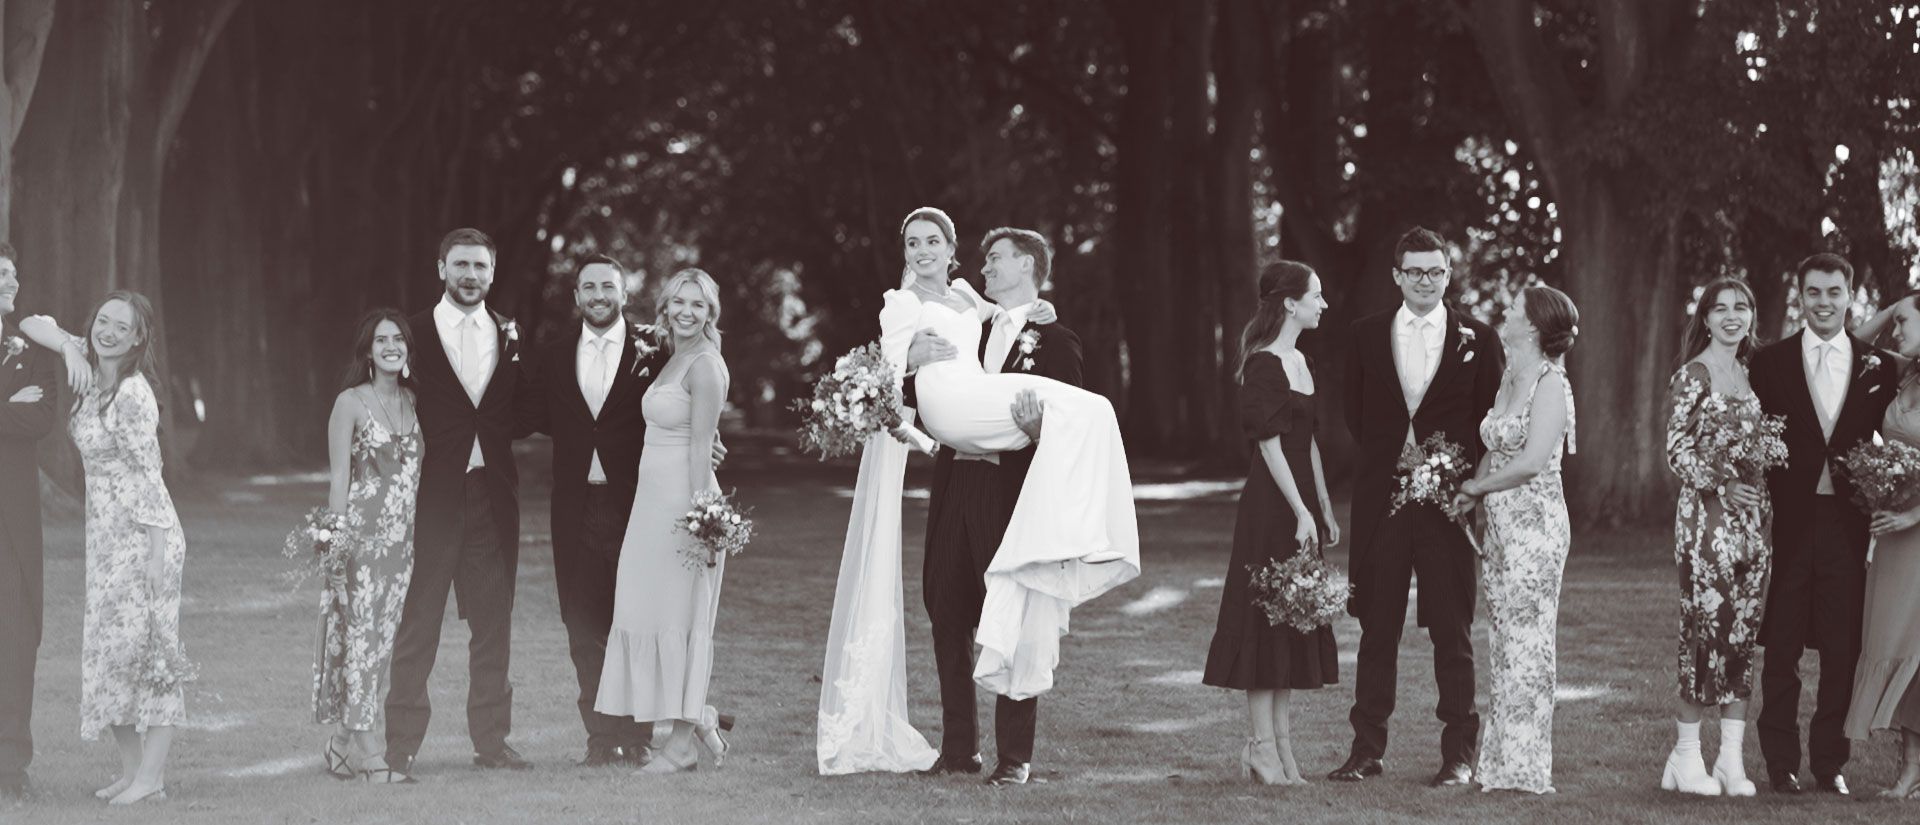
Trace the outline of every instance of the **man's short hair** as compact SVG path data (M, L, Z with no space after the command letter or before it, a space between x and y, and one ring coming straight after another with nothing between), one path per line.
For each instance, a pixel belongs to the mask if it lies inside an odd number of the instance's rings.
M492 263L497 264L497 250L493 241L484 233L477 229L468 227L453 230L444 237L439 247L439 261L445 261L451 249L457 246L481 246L487 249Z
M1053 250L1047 239L1036 231L1012 227L999 227L988 232L982 239L981 250L984 256L1000 239L1008 240L1019 254L1031 257L1034 262L1034 279L1036 287L1045 287L1050 277Z
M1854 285L1855 273L1850 263L1838 255L1831 253L1817 253L1804 259L1796 266L1794 275L1796 288L1804 288L1806 274L1815 271L1838 272L1844 276L1850 289Z
M603 254L595 254L584 257L576 270L575 281L577 287L580 277L588 267L595 265L606 265L612 267L624 277L625 269L621 263L610 256Z
M4 241L0 241L0 258L12 261L17 265L19 263L15 247L9 243Z
M1427 228L1415 226L1401 236L1394 249L1394 265L1397 269L1408 253L1436 251L1446 254L1445 240L1438 234Z

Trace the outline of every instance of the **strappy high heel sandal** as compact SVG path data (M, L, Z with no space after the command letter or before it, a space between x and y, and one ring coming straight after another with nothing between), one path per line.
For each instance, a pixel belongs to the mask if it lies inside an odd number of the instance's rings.
M360 778L371 784L419 784L418 780L405 773L389 768L376 768L358 771Z
M730 749L730 743L722 732L733 730L735 719L732 715L718 713L711 706L707 706L701 720L695 725L696 739L707 752L711 758L712 767L717 770L721 768Z
M1270 779L1254 762L1254 754L1260 746L1271 744L1272 740L1248 738L1240 758L1240 773L1242 778L1247 778L1256 783L1264 785L1280 784L1281 779Z
M333 740L329 739L326 744L324 755L327 774L335 779L348 780L355 778L356 774L349 766L347 757L337 749Z

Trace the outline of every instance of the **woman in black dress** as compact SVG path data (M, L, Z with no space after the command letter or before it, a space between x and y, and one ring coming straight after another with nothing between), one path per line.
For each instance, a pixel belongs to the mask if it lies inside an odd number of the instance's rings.
M1260 278L1260 303L1242 336L1241 424L1257 448L1239 504L1233 543L1218 621L1204 672L1204 684L1246 691L1250 730L1241 758L1242 775L1264 784L1305 784L1291 749L1289 707L1292 689L1314 689L1337 682L1337 652L1329 626L1309 633L1270 624L1263 609L1255 605L1251 585L1252 571L1300 553L1320 553L1320 547L1337 545L1340 531L1334 518L1315 437L1315 383L1310 362L1295 346L1302 331L1317 328L1326 306L1319 277L1307 265L1282 260L1267 267Z

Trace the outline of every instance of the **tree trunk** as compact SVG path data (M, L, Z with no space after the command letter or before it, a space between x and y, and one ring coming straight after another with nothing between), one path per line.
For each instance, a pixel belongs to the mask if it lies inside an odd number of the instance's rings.
M0 8L0 116L6 119L0 123L0 233L9 232L13 189L13 165L14 151L36 88L54 18L54 0L6 0Z
M1258 256L1253 223L1252 146L1258 110L1263 40L1256 0L1221 0L1215 37L1217 90L1214 134L1208 157L1209 215L1212 232L1206 241L1217 254L1213 300L1218 324L1218 365L1211 379L1220 402L1212 416L1216 428L1203 449L1209 465L1233 469L1246 463L1246 448L1237 422L1238 367L1243 357L1238 341L1257 303Z
M1171 215L1166 167L1169 149L1167 125L1170 102L1172 8L1147 0L1115 0L1112 11L1124 44L1128 83L1116 134L1114 243L1113 268L1124 326L1127 393L1123 423L1131 445L1142 451L1156 451L1173 440L1177 400L1170 388L1179 385L1180 362L1173 357L1166 307L1170 305L1168 226Z
M1168 356L1180 368L1172 373L1173 383L1151 388L1156 396L1173 396L1168 447L1178 455L1203 457L1221 430L1218 343L1218 295L1220 291L1220 257L1211 229L1220 217L1211 213L1211 197L1210 79L1214 2L1186 4L1172 22L1169 154L1159 166L1168 179L1171 211L1168 227L1169 258L1167 302L1156 306Z

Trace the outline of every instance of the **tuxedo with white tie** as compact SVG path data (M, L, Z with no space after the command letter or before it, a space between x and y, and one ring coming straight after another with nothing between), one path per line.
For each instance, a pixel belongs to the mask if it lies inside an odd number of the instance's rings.
M417 501L414 568L395 643L391 683L386 704L389 761L405 767L423 742L431 714L427 685L437 652L449 590L456 594L458 614L470 627L467 719L475 753L488 757L502 753L511 725L512 690L508 680L512 607L517 566L519 529L516 470L511 445L518 432L516 404L523 367L519 332L511 320L480 307L468 314L444 297L433 309L408 318L414 337L411 362L419 423L425 442Z
M588 750L644 747L652 726L593 710L614 610L616 579L624 535L634 501L638 466L646 431L641 401L669 355L654 330L621 320L603 332L583 324L578 334L556 341L535 356L526 391L521 394L521 429L551 435L553 484L550 506L555 575L560 609L580 692L576 701L588 736Z
M1471 628L1477 587L1474 554L1463 531L1435 508L1415 505L1388 516L1402 449L1437 432L1464 448L1471 461L1483 452L1477 427L1494 402L1505 365L1497 334L1485 324L1441 304L1422 317L1404 306L1355 321L1349 343L1345 388L1345 421L1362 452L1351 504L1350 578L1355 588L1348 611L1361 621L1362 635L1356 670L1352 758L1378 759L1385 755L1388 721L1395 704L1399 644L1413 575L1419 575L1417 622L1428 630L1434 646L1444 763L1472 765L1478 735Z
M1808 647L1821 652L1817 707L1808 730L1807 753L1812 773L1823 779L1839 774L1850 756L1850 746L1843 732L1861 640L1870 516L1850 502L1852 487L1838 466L1840 457L1877 431L1900 382L1892 356L1844 333L1825 341L1805 329L1754 354L1749 379L1765 413L1786 418L1787 466L1768 473L1768 494L1774 507L1772 568L1760 640L1766 648L1762 673L1762 705L1757 727L1770 775L1797 773L1801 759L1798 714L1801 686L1799 661Z
M33 752L31 724L34 676L43 620L43 551L37 443L57 422L58 359L53 352L28 344L9 327L0 334L0 791L24 787ZM11 401L14 396L28 387L39 387L42 396L36 401Z

